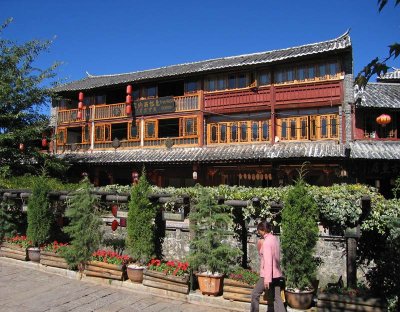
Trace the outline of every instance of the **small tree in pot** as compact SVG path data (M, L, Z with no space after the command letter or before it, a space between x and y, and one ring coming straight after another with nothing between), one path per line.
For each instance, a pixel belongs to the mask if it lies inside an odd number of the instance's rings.
M293 290L297 293L304 291L308 292L307 304L311 305L313 292L313 284L316 278L317 264L314 254L319 232L317 223L318 217L318 213L317 206L313 198L308 191L307 186L303 178L302 170L300 170L300 176L293 187L289 190L285 199L284 206L282 213L282 223L281 246L283 255L282 258L282 264L283 270L286 280L287 291L291 292ZM295 308L305 309L309 307L292 306ZM291 305L290 299L288 298L289 305Z
M155 256L155 229L154 220L156 213L155 207L153 206L148 197L150 189L150 185L146 179L146 173L143 168L142 174L139 179L137 184L133 185L131 192L131 198L129 204L127 227L126 246L131 257L136 260L136 264L132 264L128 266L128 276L132 281L140 283L143 279L143 270L151 258Z
M189 261L191 266L199 271L197 275L202 293L210 295L216 295L221 292L223 275L228 272L230 268L236 265L241 253L239 248L231 246L227 240L229 232L233 227L233 219L231 211L232 207L225 205L218 205L216 200L212 198L213 197L202 187L198 203L195 207L195 211L190 213L191 228L195 236L191 239ZM218 288L211 288L211 285L221 286ZM215 278L219 281L210 281Z
M48 192L51 190L47 179L44 173L36 179L35 178L31 196L28 201L27 216L28 225L27 230L27 237L32 243L34 247L28 248L29 257L31 261L40 262L40 251L39 246L49 241L50 239L52 225L54 221L54 217L48 197Z

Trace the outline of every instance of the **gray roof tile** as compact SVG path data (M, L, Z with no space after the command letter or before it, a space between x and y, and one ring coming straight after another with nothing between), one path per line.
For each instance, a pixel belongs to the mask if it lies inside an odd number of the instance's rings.
M382 108L400 108L400 83L368 83L361 97L361 102L357 105L361 107Z
M348 30L346 33L334 39L322 42L309 44L290 48L243 55L213 59L197 62L169 66L142 71L121 74L94 76L90 75L83 79L55 87L54 91L58 92L69 91L89 90L106 86L124 84L167 77L182 76L190 74L202 73L219 69L238 68L245 66L266 64L316 54L325 53L330 51L343 50L352 46Z
M356 141L349 144L351 150L350 153L350 158L355 159L371 159L394 160L400 160L400 142L382 141Z
M76 163L95 163L99 164L128 163L134 162L145 163L185 163L198 162L202 163L217 162L230 162L254 160L262 160L282 158L300 158L341 157L344 155L343 148L337 142L329 141L324 142L289 143L267 144L252 144L232 145L197 147L190 147L184 148L174 147L170 149L154 148L145 148L128 150L106 151L94 151L91 153L78 152L61 154L57 156Z
M385 74L380 76L377 80L380 81L387 81L400 80L400 69L398 69L394 68L394 71L390 72L388 72Z

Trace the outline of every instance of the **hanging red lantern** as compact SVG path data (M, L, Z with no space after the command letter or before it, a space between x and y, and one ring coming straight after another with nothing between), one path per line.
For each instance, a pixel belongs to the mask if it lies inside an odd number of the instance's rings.
M41 144L43 148L47 147L47 138L45 137L43 137L41 143Z
M391 117L389 115L385 114L382 114L376 118L376 122L381 125L384 126L385 126L391 122Z
M25 148L24 143L20 143L19 145L19 149L20 151L24 151Z
M126 89L126 93L130 95L131 93L132 95L132 85L127 85Z
M77 120L83 119L82 118L82 111L80 110L78 110L77 115Z
M80 102L82 102L84 98L84 93L83 92L79 92L79 94L78 98Z
M114 231L118 228L119 224L117 220L113 220L111 226L112 231Z
M127 104L126 107L126 115L130 115L132 112L132 108L130 104Z
M83 103L81 100L78 104L78 109L81 109L79 110L83 109Z
M115 218L116 216L117 218L118 206L114 204L114 206L113 204L111 208L112 214Z
M132 96L128 94L126 97L126 104L132 104Z

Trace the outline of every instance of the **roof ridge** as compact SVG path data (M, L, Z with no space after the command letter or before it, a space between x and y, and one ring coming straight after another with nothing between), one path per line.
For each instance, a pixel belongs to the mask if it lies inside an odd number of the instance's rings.
M181 66L197 64L214 61L224 60L250 56L259 55L276 52L277 51L286 51L291 49L295 49L317 45L325 43L329 43L341 40L345 38L345 37L349 35L350 29L347 29L345 33L336 38L323 41L306 44L298 46L294 46L287 48L277 49L266 51L250 53L233 56L223 57L191 62L162 66L161 67L143 70L115 74L95 75L91 75L82 79L86 79L106 77L113 77L118 76L129 75L139 73L143 73L162 69L171 68L177 66Z

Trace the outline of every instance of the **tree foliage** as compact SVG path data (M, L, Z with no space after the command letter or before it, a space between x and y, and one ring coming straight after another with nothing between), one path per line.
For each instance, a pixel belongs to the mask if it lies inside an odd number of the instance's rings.
M155 226L153 222L156 212L154 207L148 198L150 186L146 178L146 173L144 168L137 184L132 187L128 213L126 245L130 255L140 264L146 264L155 254Z
M46 154L40 153L40 143L43 131L49 126L49 118L42 111L50 100L52 94L51 89L42 86L56 76L55 69L60 65L56 62L48 68L42 69L35 67L35 62L41 53L48 51L51 41L32 40L22 44L3 38L3 33L13 19L8 19L4 24L0 25L0 166L8 165L12 174L18 174L30 172L35 172L36 167L46 163L48 168L52 171L65 170L65 164ZM19 149L20 143L24 144L23 150Z
M38 180L36 180L32 190L32 194L29 199L28 203L27 218L28 221L27 234L28 239L32 241L33 245L38 246L42 244L50 241L51 231L52 225L54 221L53 213L51 207L50 202L48 198L48 192L51 190L47 181L46 177L43 173Z
M396 59L400 54L400 42L396 42L389 45L389 51L388 56L381 59L378 57L375 58L360 71L355 79L355 83L359 86L365 86L371 77L375 74L379 76L388 72L389 66L387 66L387 62L392 59ZM378 0L378 9L380 13L387 4L388 0ZM400 3L400 0L395 0L395 7Z
M81 182L77 190L72 193L65 215L69 218L70 222L68 226L64 227L64 232L68 234L71 239L70 248L67 249L64 255L67 261L70 266L79 267L85 262L90 260L92 253L98 249L100 245L102 236L101 228L102 222L97 204L97 200L93 194L91 194L92 186L86 176Z
M230 269L236 265L241 254L240 249L231 245L227 240L228 234L233 228L233 216L231 212L232 208L225 205L218 205L217 202L206 189L202 188L195 211L190 213L191 227L194 233L194 237L190 240L190 250L189 261L191 266L196 269L202 271L207 271L213 273L227 273Z
M316 259L314 259L315 249L318 238L319 232L317 224L318 220L318 210L315 201L311 195L304 180L300 177L296 182L293 188L290 189L285 200L282 216L282 225L281 244L283 253L282 258L282 264L287 286L291 288L305 289L312 286L313 281L316 277L317 265Z

